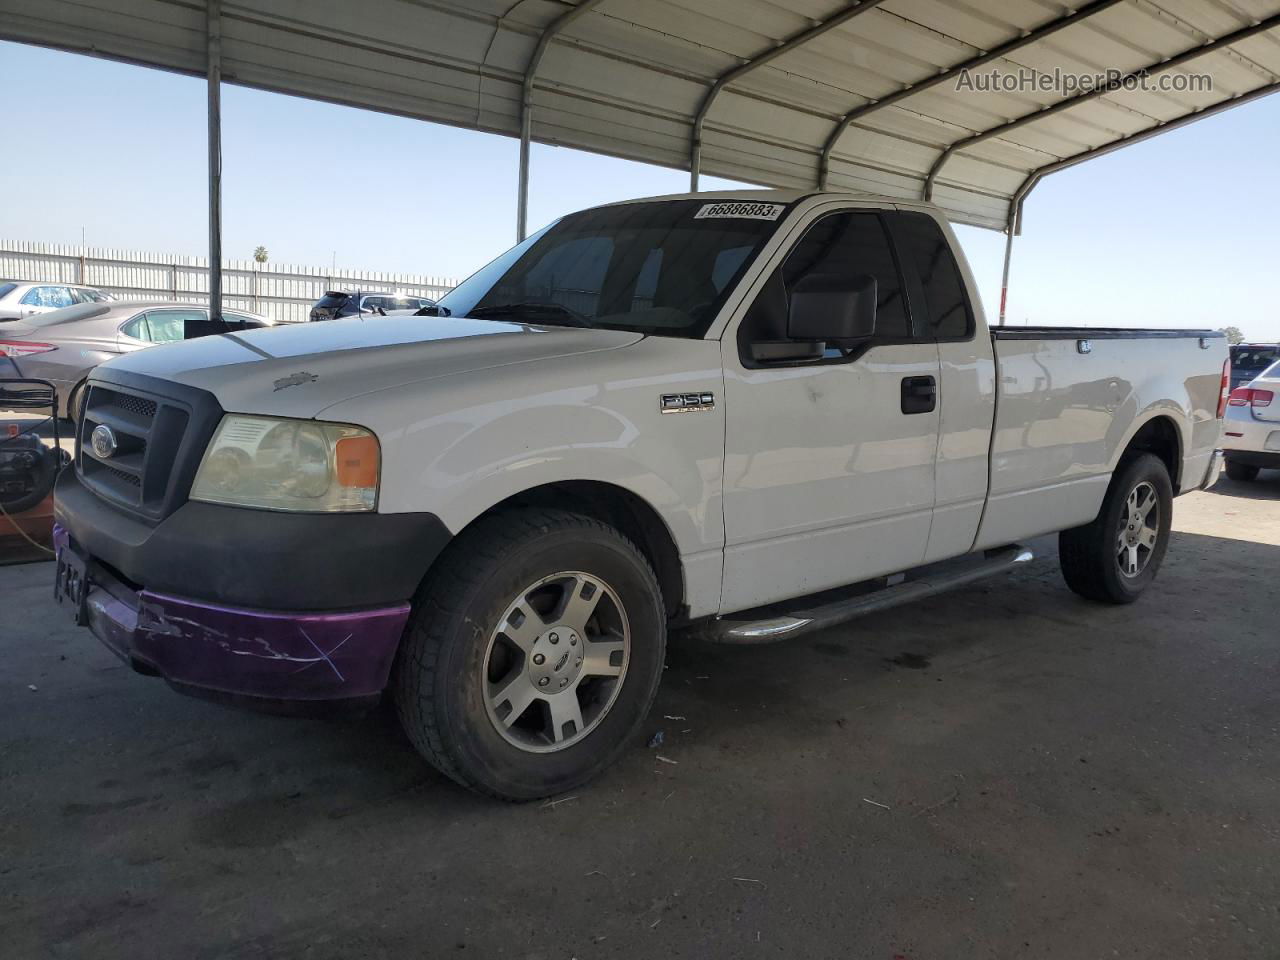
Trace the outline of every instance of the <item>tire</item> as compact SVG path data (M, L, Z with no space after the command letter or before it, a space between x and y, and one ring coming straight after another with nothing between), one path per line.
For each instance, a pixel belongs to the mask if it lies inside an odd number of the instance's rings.
M87 377L76 383L68 394L65 406L65 418L78 428L79 422L83 413L84 389L87 382Z
M1069 588L1086 599L1113 604L1122 604L1134 602L1154 579L1166 553L1170 534L1173 494L1166 464L1153 455L1144 453L1121 461L1112 479L1097 518L1089 524L1059 533L1059 549L1062 574ZM1158 515L1153 520L1149 512L1138 524L1130 526L1130 496L1138 492L1153 495ZM1130 547L1137 553L1136 565ZM1121 564L1135 564L1125 570Z
M652 567L637 547L616 530L592 518L556 509L508 510L483 519L454 540L438 560L417 594L395 667L393 689L400 720L413 745L439 771L472 790L508 801L534 800L567 791L595 777L615 760L642 724L655 698L665 658L666 620L662 596ZM588 597L589 620L566 608L572 596ZM572 703L578 704L578 715L571 721Z
M1255 480L1260 472L1258 467L1234 461L1228 458L1225 467L1226 473L1229 479L1239 482L1251 482Z
M35 465L33 486L27 493L19 495L11 499L0 498L0 506L5 514L14 515L23 513L36 507L47 498L52 491L59 471L61 452L42 445L39 449L39 456Z

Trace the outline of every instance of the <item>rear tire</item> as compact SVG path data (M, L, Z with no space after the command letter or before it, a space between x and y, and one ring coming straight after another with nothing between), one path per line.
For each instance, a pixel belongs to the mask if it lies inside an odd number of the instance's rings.
M1144 453L1122 461L1113 476L1097 518L1089 524L1059 533L1059 549L1062 574L1069 588L1086 599L1115 604L1131 603L1136 600L1156 576L1168 547L1172 508L1172 487L1167 468L1158 457Z
M593 778L613 762L642 724L655 698L665 656L666 618L657 578L645 556L618 531L592 518L555 509L518 509L484 518L453 541L419 590L397 661L392 685L402 726L417 749L438 770L466 787L508 801L527 801L562 793Z
M1228 458L1225 467L1226 473L1229 479L1239 482L1251 482L1255 480L1260 472L1258 467L1234 461Z

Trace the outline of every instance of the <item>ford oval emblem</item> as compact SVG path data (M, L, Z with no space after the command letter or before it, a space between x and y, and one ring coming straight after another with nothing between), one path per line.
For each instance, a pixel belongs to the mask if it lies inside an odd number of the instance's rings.
M100 424L92 431L90 440L94 455L99 459L108 459L117 451L117 438L109 426Z

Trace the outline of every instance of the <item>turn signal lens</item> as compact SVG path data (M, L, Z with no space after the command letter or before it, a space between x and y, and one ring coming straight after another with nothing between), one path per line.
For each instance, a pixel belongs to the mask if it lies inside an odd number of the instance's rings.
M1228 402L1229 406L1249 406L1251 390L1248 388L1242 387L1234 389L1231 393Z
M342 487L365 488L376 488L379 471L379 447L375 438L369 435L345 436L335 443L335 462L337 483Z

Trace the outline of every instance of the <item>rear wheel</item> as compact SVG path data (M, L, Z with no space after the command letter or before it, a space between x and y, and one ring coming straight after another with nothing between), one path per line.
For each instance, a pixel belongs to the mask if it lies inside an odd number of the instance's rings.
M1172 486L1165 463L1151 454L1140 454L1121 463L1114 475L1097 518L1088 525L1061 532L1059 542L1060 564L1065 581L1074 592L1090 600L1120 604L1135 601L1155 577L1167 549L1171 526Z
M564 511L539 509L506 511L483 520L451 544L417 597L396 668L395 693L402 724L417 748L439 770L465 786L506 800L531 800L563 792L595 776L615 759L644 719L655 696L665 651L665 613L656 577L643 554L617 531L593 519Z
M1229 479L1240 482L1250 482L1256 479L1259 473L1259 467L1234 461L1228 458L1226 462L1225 470Z

